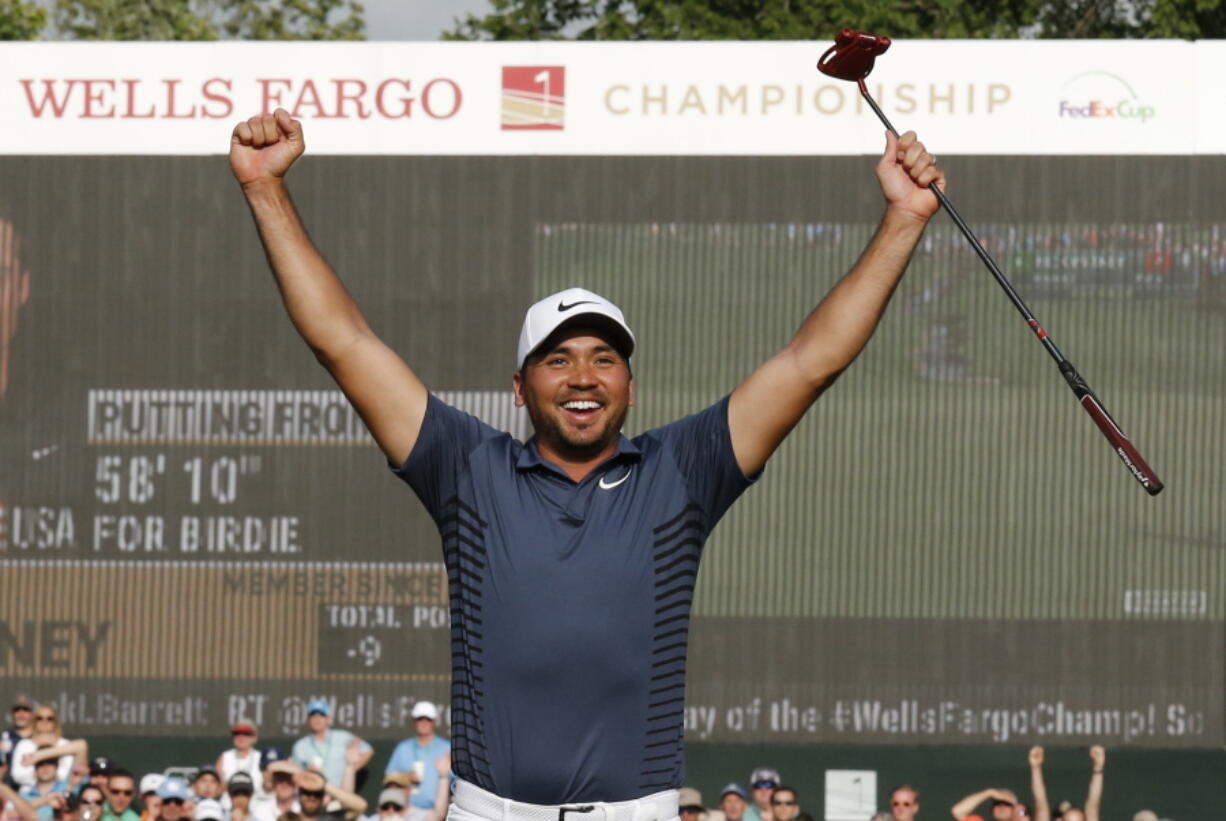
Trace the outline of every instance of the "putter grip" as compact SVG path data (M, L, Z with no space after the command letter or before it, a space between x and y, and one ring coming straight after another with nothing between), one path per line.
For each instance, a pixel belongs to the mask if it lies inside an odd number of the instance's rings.
M1058 367L1082 406L1093 420L1132 475L1150 495L1156 495L1163 489L1164 485L1113 419L1085 381L1070 362L1063 360Z

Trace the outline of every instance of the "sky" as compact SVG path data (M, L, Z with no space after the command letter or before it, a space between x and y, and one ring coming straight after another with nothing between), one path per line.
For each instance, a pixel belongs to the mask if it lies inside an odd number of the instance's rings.
M463 17L469 13L485 14L492 10L488 0L361 0L364 4L368 40L438 40L442 31L454 28L454 19Z

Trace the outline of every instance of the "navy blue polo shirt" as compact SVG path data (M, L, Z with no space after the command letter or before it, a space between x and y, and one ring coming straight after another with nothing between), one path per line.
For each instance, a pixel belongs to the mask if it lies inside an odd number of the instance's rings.
M409 458L395 472L415 490L440 529L451 601L453 769L458 776L504 798L540 804L625 801L684 784L683 716L689 615L703 543L726 510L750 483L735 462L727 421L727 398L699 413L631 439L621 436L616 453L578 483L539 455L532 439L526 445L431 396L419 437Z

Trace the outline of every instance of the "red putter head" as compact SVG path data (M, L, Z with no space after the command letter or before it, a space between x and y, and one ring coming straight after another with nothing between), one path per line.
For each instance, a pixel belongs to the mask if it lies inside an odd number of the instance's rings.
M891 44L889 36L880 36L844 28L837 34L834 44L820 58L816 68L829 76L848 81L859 82L873 70L875 57L885 52Z

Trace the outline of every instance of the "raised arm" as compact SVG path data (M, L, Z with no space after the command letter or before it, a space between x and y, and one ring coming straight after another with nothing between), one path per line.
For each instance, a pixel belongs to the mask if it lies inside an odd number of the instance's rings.
M1100 821L1100 808L1103 790L1106 755L1104 747L1095 745L1091 748L1089 753L1092 761L1092 768L1085 808L1086 821Z
M88 757L88 746L85 739L77 739L59 744L43 748L30 755L30 764L35 765L43 760L53 759L57 760L65 756L71 756L78 760L82 760Z
M425 413L428 391L403 360L376 337L342 282L313 244L293 204L283 177L305 148L302 125L281 108L273 115L257 116L238 124L233 131L230 152L231 168L246 197L285 306L296 329L351 402L390 461L399 465L413 448Z
M1016 805L1016 797L1007 790L995 788L989 788L972 794L962 799L951 808L951 813L954 818L960 821L970 814L981 804L989 799L1007 801Z
M433 808L428 811L424 821L444 821L448 813L451 798L450 791L451 755L449 751L434 762L438 777Z
M1044 760L1044 749L1039 746L1033 746L1029 752L1028 759L1031 772L1031 786L1034 803L1034 821L1051 821L1050 806L1046 790L1042 767Z
M344 789L340 786L325 782L325 791L329 797L338 801L349 818L360 815L366 811L368 805L366 799L352 791Z
M728 411L733 448L740 468L747 476L757 472L812 404L854 360L871 337L927 223L940 205L927 186L935 181L944 188L944 175L912 131L898 139L887 133L887 147L875 170L887 203L882 223L855 266L823 299L802 324L788 345L756 370L733 392Z

